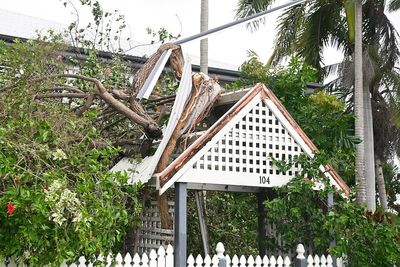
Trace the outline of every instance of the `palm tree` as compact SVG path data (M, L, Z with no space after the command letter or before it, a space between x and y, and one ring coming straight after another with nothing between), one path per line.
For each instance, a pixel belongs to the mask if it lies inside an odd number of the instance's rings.
M363 23L362 49L355 47L356 23L355 25L356 9L360 11L362 6L354 5L359 1L349 0L338 1L328 0L314 0L289 8L280 16L274 52L269 62L272 66L278 63L287 56L295 54L302 57L309 64L320 70L321 79L334 68L322 68L324 46L332 45L343 51L345 57L342 63L336 65L342 74L333 84L334 91L347 101L349 109L354 109L358 119L356 126L356 135L365 141L358 146L357 162L358 200L363 203L367 198L364 194L366 184L368 191L368 208L373 209L375 204L374 181L374 142L377 155L382 161L395 151L393 144L397 144L400 136L392 116L386 116L398 107L398 93L393 85L400 82L400 73L394 66L400 56L398 45L398 34L384 12L385 6L385 1L381 0L376 1L370 0L365 1L362 8ZM237 16L244 17L265 9L275 1L271 0L239 0ZM360 63L359 57L354 54L362 51L363 77L360 81L360 73L355 77L354 63ZM392 0L389 4L389 10L394 11L400 9L400 0ZM363 86L364 112L360 112L360 90ZM385 134L390 130L396 130L391 135ZM366 118L362 126L359 125L362 118ZM261 21L257 21L252 25L257 27ZM365 176L370 183L363 183ZM374 127L374 135L372 131L372 116ZM364 176L364 168L362 162L366 162ZM375 127L377 123L381 124L379 128ZM355 84L357 91L352 90ZM353 79L357 78L357 84Z
M202 39L200 42L200 71L207 75L208 75L208 39L206 38L207 39ZM208 15L209 11L208 4L208 0L201 0L201 9L200 28L200 32L204 32L204 31L208 30Z
M362 5L361 0L355 0L354 5L355 16L354 23L354 64L355 68L354 75L355 79L354 86L354 112L356 117L355 122L355 136L362 140L366 140L365 137L368 136L368 128L365 128L365 121L368 117L370 109L366 108L364 113L364 106L367 101L363 101L370 95L363 92L363 70L362 66L363 62L362 35ZM359 204L363 204L367 203L367 188L366 190L367 180L365 168L368 166L365 161L366 157L365 149L369 144L366 145L364 141L356 145L356 176L357 192L356 199ZM344 9L348 10L348 9L352 10L352 6ZM374 208L370 205L368 205L370 210ZM349 18L349 11L345 13Z

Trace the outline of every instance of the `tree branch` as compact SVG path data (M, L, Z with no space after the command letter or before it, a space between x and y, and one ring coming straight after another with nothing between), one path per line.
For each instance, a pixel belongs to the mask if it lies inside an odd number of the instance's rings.
M100 97L107 103L120 113L125 116L133 122L138 124L145 128L146 132L152 137L159 137L162 133L159 127L154 120L149 117L144 118L139 115L133 111L124 104L112 96L98 79L77 74L56 74L52 75L49 75L45 77L42 77L31 82L40 82L46 80L57 78L70 78L79 79L90 82L94 83L95 89Z
M59 85L61 86L57 86L50 88L44 90L47 91L69 91L77 93L84 93L83 91L76 87L69 86L63 85Z
M71 98L85 98L89 96L89 94L87 93L50 93L46 94L39 94L34 97L35 99L52 98L62 98L66 97Z

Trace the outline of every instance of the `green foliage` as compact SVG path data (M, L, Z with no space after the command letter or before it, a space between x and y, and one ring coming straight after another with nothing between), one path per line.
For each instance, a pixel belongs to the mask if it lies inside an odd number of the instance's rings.
M29 41L25 42L17 42L10 45L0 44L0 66L7 66L0 74L1 88L15 85L0 92L0 178L0 258L15 256L20 261L34 266L57 265L63 260L72 261L81 255L92 256L99 253L106 254L121 247L121 240L128 228L136 224L140 207L137 200L138 186L127 185L127 175L123 173L111 173L109 169L122 150L111 145L111 141L95 127L93 109L81 118L71 112L70 107L57 100L45 102L33 99L34 94L48 87L50 82L31 81L47 75L49 71L61 72L66 66L56 53L61 45L54 42Z
M277 241L272 236L265 240L266 244L270 249L291 250L299 243L313 244L315 251L326 252L332 237L327 229L322 228L326 220L327 205L326 201L328 191L324 190L316 191L312 190L314 180L304 180L304 175L324 182L325 178L318 168L321 164L332 163L344 179L351 183L354 178L354 144L358 141L353 138L351 128L354 120L353 116L345 113L344 104L335 97L321 92L311 95L305 95L306 83L317 80L317 73L315 69L304 64L301 60L294 58L290 61L288 66L271 72L268 66L260 62L256 54L250 52L250 58L241 67L241 79L233 84L230 88L242 87L260 82L266 84L274 93L280 101L320 150L312 161L305 154L288 161L280 161L270 158L283 172L293 164L301 164L303 171L297 178L286 187L267 192L271 199L267 204L267 216L270 221L276 224L278 230L282 235L282 239L286 241L285 247L278 247ZM257 209L255 196L247 194L247 198L239 194L212 193L207 197L210 239L212 244L221 240L227 240L226 248L234 253L245 251L250 254L254 254L257 240ZM194 216L189 223L191 231L190 237L196 236L200 237L197 226L197 221ZM190 241L191 249L201 252L199 246L201 239L194 239ZM239 206L231 211L230 207ZM226 208L222 209L221 201ZM197 212L193 207L192 214Z
M339 101L335 96L320 92L307 97L307 103L301 107L298 114L294 115L295 119L306 133L312 140L318 149L325 152L329 157L334 167L350 186L353 182L355 170L354 162L355 160L355 152L354 145L359 142L354 136L353 130L351 128L354 121L354 116L345 112L343 102Z
M274 198L266 202L266 216L268 221L276 226L277 233L281 235L281 239L286 242L280 247L277 237L269 236L265 239L266 247L271 250L292 251L300 243L313 247L315 253L325 253L331 240L330 233L321 227L325 223L326 217L323 213L327 211L327 205L326 201L328 192L325 190L313 190L314 180L297 177L292 180L287 186L274 190L273 194Z
M274 198L265 202L267 219L276 225L277 232L285 242L284 246L280 248L274 238L268 237L265 241L270 249L280 249L284 251L293 250L299 242L313 247L316 253L323 253L328 252L340 257L346 254L347 262L346 266L392 266L400 263L400 226L393 223L388 214L383 214L379 209L374 214L366 213L364 208L354 203L351 198L345 198L332 188L322 176L317 177L309 175L313 179L305 179L300 175L285 186L274 190ZM335 203L333 207L327 207L327 197L329 192L334 193ZM335 245L329 245L332 240L336 241ZM317 158L314 162L325 162ZM312 172L313 166L305 172ZM317 186L320 190L315 190Z
M373 214L366 212L364 208L351 201L344 201L335 206L335 210L329 212L325 227L330 228L333 232L336 239L336 244L330 251L337 255L345 254L348 262L347 266L353 267L364 266L378 267L379 266L392 266L400 264L400 229L399 225L392 224L390 217L379 209Z
M231 255L239 253L249 255L258 253L257 248L257 202L255 194L245 193L232 193L208 191L206 196L207 218L207 224L210 243L210 250L214 250L218 242L225 244L226 253ZM188 208L188 251L194 254L203 254L201 237L199 227L199 222L194 197L189 197Z
M180 36L180 34L176 35L175 35L171 33L164 27L159 28L157 31L153 29L148 27L146 30L147 34L151 36L153 39L151 42L151 44L160 43L162 44L166 42L166 41L170 42L174 40L177 40Z
M311 95L304 94L307 82L312 82L317 80L317 71L300 60L295 57L291 59L287 67L271 71L267 65L260 62L258 56L254 53L249 53L250 58L241 67L241 79L232 86L234 88L254 84L260 82L266 84L274 93L295 120L316 145L318 149L322 151L330 157L332 163L339 173L350 185L354 183L354 174L355 144L359 141L354 136L352 128L354 121L354 116L345 112L344 103L337 99L335 96L326 94L321 91Z
M399 214L400 214L400 205L398 202L398 192L400 192L400 180L399 169L397 165L392 161L391 163L390 161L384 164L383 165L383 174L385 178L385 187L388 199L388 206Z

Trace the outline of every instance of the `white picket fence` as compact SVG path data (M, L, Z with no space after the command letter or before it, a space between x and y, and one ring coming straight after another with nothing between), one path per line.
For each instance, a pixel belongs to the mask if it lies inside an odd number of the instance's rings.
M196 258L191 254L189 255L187 261L187 267L218 267L220 259L226 259L226 267L296 267L287 256L283 258L281 255L277 257L273 256L256 257L250 256L247 257L243 255L241 256L234 255L232 258L228 255L224 255L224 247L222 243L218 243L216 250L217 254L212 256L207 255L203 258L200 254ZM114 258L111 254L106 257L100 256L95 259L102 264L100 266L133 267L174 267L173 248L170 244L166 249L161 246L156 252L153 248L148 255L144 252L141 257L136 253L133 257L128 253L123 257L119 252ZM309 255L307 259L307 267L333 267L333 260L331 256L321 256L315 255L314 257ZM75 263L68 265L64 263L59 267L94 267L93 259L87 259L84 257L80 257L77 263ZM304 253L304 247L300 244L297 249L297 258L305 260ZM19 265L14 261L0 263L0 267L18 267L23 265ZM344 266L339 258L337 265L337 267L341 267Z

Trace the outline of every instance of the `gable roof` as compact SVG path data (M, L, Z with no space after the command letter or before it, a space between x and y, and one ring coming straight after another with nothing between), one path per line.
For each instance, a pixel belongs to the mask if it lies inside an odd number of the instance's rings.
M203 183L266 187L277 186L285 184L300 170L301 166L294 166L285 173L280 172L269 159L267 155L281 159L290 158L303 152L312 157L317 148L302 130L272 92L262 84L257 84L223 116L164 170L158 175L160 194L164 192L176 182ZM348 195L349 189L343 180L331 166L321 166L320 169L338 189L342 189Z

